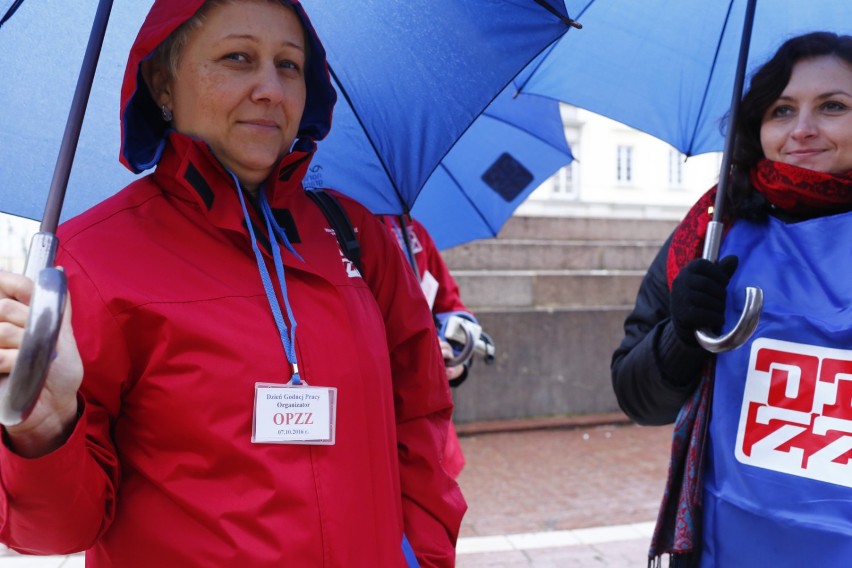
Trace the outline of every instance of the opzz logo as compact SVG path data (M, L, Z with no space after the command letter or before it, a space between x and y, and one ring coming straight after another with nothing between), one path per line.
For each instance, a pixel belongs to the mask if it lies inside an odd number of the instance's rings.
M736 457L742 463L821 481L852 487L852 361L852 351L833 349L769 339L761 338L753 341L737 437Z

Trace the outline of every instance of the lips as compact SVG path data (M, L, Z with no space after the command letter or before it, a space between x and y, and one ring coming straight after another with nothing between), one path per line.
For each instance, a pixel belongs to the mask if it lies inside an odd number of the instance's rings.
M819 149L800 149L787 152L787 155L793 158L807 158L815 156L820 154L825 150Z
M280 127L276 121L267 119L251 119L249 120L245 120L239 121L240 123L248 126L252 126L262 128L278 129Z

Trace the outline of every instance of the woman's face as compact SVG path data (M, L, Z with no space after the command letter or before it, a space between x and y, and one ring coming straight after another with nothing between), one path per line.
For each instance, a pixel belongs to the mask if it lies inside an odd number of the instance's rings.
M772 104L764 115L760 132L761 144L765 158L812 170L834 174L841 174L852 170L852 66L841 59L833 56L822 56L802 60L794 65L790 80L779 99Z
M176 72L158 102L167 105L173 112L173 127L178 131L205 141L222 164L232 171L247 189L254 191L289 150L296 136L305 105L306 89L304 76L305 54L305 39L299 19L293 11L277 2L243 0L212 7L201 27L191 32L181 53Z

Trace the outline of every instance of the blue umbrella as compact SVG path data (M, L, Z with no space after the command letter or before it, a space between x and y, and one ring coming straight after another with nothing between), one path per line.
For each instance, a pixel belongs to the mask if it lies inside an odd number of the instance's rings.
M326 169L329 183L352 194L377 213L395 213L410 207L423 184L457 138L519 70L566 31L567 15L561 0L473 0L469 1L437 0L422 5L402 2L335 0L307 0L303 2L327 48L329 64L340 96L337 113L352 112L356 118L356 128L332 128L332 138L319 144L323 155L333 155L337 165ZM3 103L0 112L0 185L5 193L0 203L3 212L40 220L78 74L97 5L94 1L0 1L0 17L11 15L0 29L0 99ZM115 0L108 26L70 180L62 219L81 212L134 178L117 163L119 143L118 99L127 53L152 0Z
M477 239L494 237L519 205L540 185L560 168L574 160L566 140L558 102L547 98L522 94L515 97L514 87L509 85L477 119L449 152L429 179L415 202L412 213L429 231L439 249L444 249Z
M730 108L747 0L636 0L621 2L594 0L565 0L568 12L584 26L581 32L570 30L514 81L520 91L551 97L608 117L664 140L688 156L724 149L724 133L720 129L721 121ZM848 33L852 28L852 3L847 0L822 0L815 2L796 0L762 0L757 2L749 45L746 75L770 57L786 38L810 31L824 30Z

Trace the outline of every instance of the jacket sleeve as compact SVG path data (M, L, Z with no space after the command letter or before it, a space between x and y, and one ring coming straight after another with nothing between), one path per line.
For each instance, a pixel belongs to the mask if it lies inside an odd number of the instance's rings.
M621 409L633 420L640 424L659 425L674 422L678 412L698 383L703 365L709 354L701 348L689 346L679 339L670 318L669 303L670 294L666 278L666 266L667 254L671 240L671 235L651 264L641 284L634 308L624 322L624 337L612 357L611 372L614 391Z
M6 440L0 447L0 540L19 552L34 554L67 554L88 549L109 526L114 515L119 468L110 433L111 413L106 407L117 408L120 397L117 391L111 392L109 386L103 385L99 394L87 389L101 370L108 370L110 377L128 376L127 360L121 333L98 299L97 292L70 257L63 257L60 249L59 264L64 265L69 277L69 297L73 303L73 325L84 365L84 379L78 396L82 413L74 430L64 445L47 455L33 459L25 459L11 451Z
M455 565L455 545L466 504L456 483L444 469L442 461L452 413L452 401L432 317L422 292L399 247L377 218L365 211L361 214L350 214L359 227L365 277L375 296L384 318L391 364L395 406L403 512L405 532L422 567L450 567Z

